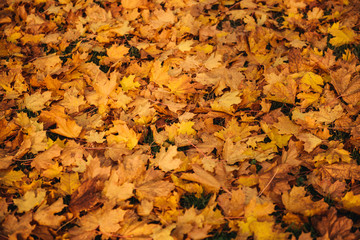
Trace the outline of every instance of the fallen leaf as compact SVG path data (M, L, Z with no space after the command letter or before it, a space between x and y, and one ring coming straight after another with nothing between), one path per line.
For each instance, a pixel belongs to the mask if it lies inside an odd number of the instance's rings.
M18 208L17 212L20 213L26 212L41 204L44 200L46 196L46 190L39 188L36 191L30 190L25 193L22 197L18 199L13 199L14 203Z
M290 193L286 192L283 193L282 197L282 201L287 210L296 213L298 213L302 214L307 217L317 215L323 213L327 210L328 206L324 201L325 200L321 200L316 202L312 201L310 196L305 196L306 192L303 187L298 187L294 186L291 190Z
M33 217L35 221L36 221L40 224L45 226L49 226L52 228L57 228L60 226L61 222L65 220L66 218L65 216L61 215L54 215L57 213L61 211L66 205L63 204L63 200L60 197L57 201L50 205L43 204L38 208Z

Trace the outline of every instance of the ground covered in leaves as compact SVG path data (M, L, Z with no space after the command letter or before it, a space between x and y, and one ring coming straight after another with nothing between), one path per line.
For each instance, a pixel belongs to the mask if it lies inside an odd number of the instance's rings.
M360 6L358 1L268 0L217 1L213 0L124 0L118 1L72 0L5 0L0 2L0 68L0 193L1 239L206 239L360 239L360 233L360 131L359 16Z

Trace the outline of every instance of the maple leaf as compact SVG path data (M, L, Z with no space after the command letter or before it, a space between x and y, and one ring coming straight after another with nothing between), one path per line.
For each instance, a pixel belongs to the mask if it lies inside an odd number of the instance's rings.
M171 91L173 93L179 96L186 94L194 93L196 90L192 84L190 83L191 81L189 77L185 75L183 75L178 78L171 78L168 83L167 86Z
M134 75L130 75L127 77L123 77L123 78L120 82L121 85L124 92L128 92L129 90L133 90L139 87L140 85L140 83L136 81L135 83L134 80L136 76Z
M185 40L181 42L177 45L177 47L178 49L183 52L189 51L193 48L191 47L194 43L194 41L190 40Z
M153 160L156 165L159 166L160 169L166 172L169 171L173 170L179 167L182 162L182 160L178 157L175 156L178 154L177 147L175 146L169 146L167 150L165 149L167 148L163 147L161 148L159 153L157 154L155 159Z
M352 29L348 28L349 27L341 26L340 28L340 24L341 23L337 22L333 24L328 30L329 33L335 37L330 39L330 44L331 44L336 47L351 43L356 39L354 37L356 36Z
M247 138L251 135L253 131L256 131L260 128L257 126L251 126L247 123L242 122L239 126L239 124L235 118L232 118L227 124L226 128L217 132L214 133L214 137L215 136L223 140L230 139L234 142L237 142L243 139Z
M287 103L291 104L295 104L295 100L297 85L294 79L290 78L286 79L287 78L283 75L285 74L277 75L273 73L266 75L266 79L269 84L265 86L264 87L264 93L267 94L267 99L274 101Z
M234 91L232 92L227 92L221 96L222 97L216 99L212 104L211 102L211 108L216 111L219 111L227 113L232 115L236 109L232 106L241 103L242 99L238 96L241 94L240 91Z
M7 186L13 186L14 183L22 180L26 175L21 171L16 171L12 170L1 174L1 177L0 181L2 185L3 184Z
M49 206L50 205L43 204L37 209L33 217L38 223L45 226L49 226L53 228L56 228L60 226L61 222L65 220L66 218L65 216L61 216L55 215L57 213L61 211L66 205L63 204L63 202L62 198L59 198L58 200Z
M343 207L347 210L354 212L358 214L360 213L360 196L359 194L355 195L353 191L348 191L345 196L341 198L341 202Z
M211 70L215 68L220 67L222 64L222 55L213 53L213 54L210 55L210 56L204 64L204 65L207 69Z
M36 226L29 223L32 221L32 212L28 212L23 215L24 216L18 217L16 217L16 216L12 214L7 216L2 224L3 231L6 236L7 236L9 240L16 240L20 237L24 238L25 239L29 237L32 231Z
M116 61L120 60L122 58L128 53L129 49L123 45L117 46L119 45L112 45L111 47L107 49L107 55L109 56L110 60L115 62Z
M323 87L319 86L323 84L323 80L321 76L311 72L306 72L302 78L301 77L301 81L302 83L312 87L313 90L320 93L322 92L322 88Z
M45 104L51 99L51 92L49 91L43 93L37 92L34 94L30 95L26 93L24 99L24 107L25 107L30 110L36 112L41 110L45 108Z
M218 202L221 208L223 209L225 216L232 217L238 217L243 215L244 214L245 200L246 197L244 192L242 189L238 189L231 192L231 195L228 193L221 194L218 198Z
M157 60L154 63L150 73L150 81L152 81L159 85L160 87L169 83L170 79L170 75L168 74L169 68L169 66L165 64L163 67L161 62Z
M58 117L54 119L56 120L57 127L56 129L52 129L51 131L60 135L71 138L77 138L80 134L82 130L82 126L81 128L74 120Z
M122 184L119 182L119 178L117 172L113 171L110 176L109 180L105 182L105 186L103 190L104 195L110 199L108 200L114 201L117 203L119 203L133 196L134 184L132 183L126 182Z
M176 227L176 224L172 224L168 226L164 228L163 228L159 226L154 231L154 233L150 236L155 240L172 240L174 239L171 235L172 230Z
M117 208L113 209L111 205L104 205L104 206L96 211L88 213L88 214L83 217L80 218L80 226L81 224L83 230L88 231L94 230L99 227L100 231L104 233L108 233L115 232L120 229L120 225L119 222L121 222L124 218L126 211L120 208Z
M317 225L317 230L318 230L323 239L335 239L341 236L341 238L346 239L356 239L360 237L359 231L354 233L350 231L353 226L353 221L350 219L346 217L339 217L338 218L336 209L332 206L327 213L326 216L322 217L322 219L315 222L316 227Z
M265 123L261 123L261 126L263 130L271 140L275 142L276 145L280 148L287 145L288 142L291 137L291 135L285 134L279 134L279 131L275 128L271 128Z
M350 163L352 159L351 160L350 154L347 150L343 149L343 144L335 141L331 141L328 149L326 152L320 153L314 157L313 161L316 162L316 166L320 165L324 162L331 164L338 162L341 160L344 162Z
M345 68L341 68L335 71L331 71L331 82L334 86L337 92L341 95L345 102L346 102L355 106L360 102L360 93L359 89L360 83L360 79L359 75L352 77L350 73L352 72L350 71ZM349 66L349 68L353 68L353 66Z
M99 197L101 192L103 188L103 182L100 181L99 178L92 178L94 179L87 180L81 184L71 196L71 200L69 206L70 211L77 217L79 216L80 212L84 210L88 210L93 207L100 201ZM72 190L73 185L70 185L70 189Z
M178 127L178 131L177 129L178 134L196 135L196 131L192 128L194 126L195 122L191 121L182 121L177 125Z
M15 124L15 121L8 121L4 118L0 119L0 130L1 128L0 136L0 140L1 142L5 140L7 138L15 134L18 129L18 125Z
M54 145L44 152L40 154L37 155L31 163L31 166L36 168L37 170L46 169L50 167L56 163L52 160L52 159L60 156L62 149L59 145L55 144Z
M105 141L104 136L105 136L105 132L98 132L94 130L92 130L86 133L88 134L85 136L85 140L86 138L87 142L91 142L102 143Z
M319 145L322 143L322 140L316 136L310 133L299 133L301 134L297 134L296 137L303 142L304 142L304 150L309 153L313 150Z
M290 193L286 192L282 195L282 200L287 210L288 210L295 213L300 213L304 215L305 216L313 216L319 214L320 214L326 211L328 207L328 205L322 200L315 202L311 200L310 196L305 197L306 193L306 192L303 187L298 187L294 186L291 190Z
M44 57L38 58L33 62L33 65L46 76L47 75L51 75L55 73L62 68L62 61L58 55L49 55Z
M116 120L115 122L114 120L114 125L112 128L111 127L107 133L111 133L106 138L108 143L111 144L115 143L124 142L126 143L128 148L132 149L137 145L140 134L137 134L133 129L129 129L125 122L120 120ZM116 135L112 134L113 133L118 134Z
M41 204L45 198L46 196L46 190L39 188L36 191L30 190L25 193L22 197L18 199L13 199L14 203L18 208L17 212L22 213L22 212L26 212Z
M157 197L168 196L173 189L175 188L174 184L167 181L149 181L137 187L136 188L136 195L140 197L140 199L145 198L149 199L153 199Z
M76 88L71 88L67 90L64 95L64 99L59 103L67 109L69 114L77 112L79 112L79 108L81 105L85 105L86 103L84 100L84 96L78 96L79 92Z
M60 180L59 189L63 191L66 194L70 195L74 193L80 185L79 176L77 172L73 173L64 173L60 176Z
M209 191L213 191L216 192L220 189L221 185L219 181L212 175L197 165L193 165L192 167L194 171L194 173L184 173L181 175L181 179L197 182L204 185Z

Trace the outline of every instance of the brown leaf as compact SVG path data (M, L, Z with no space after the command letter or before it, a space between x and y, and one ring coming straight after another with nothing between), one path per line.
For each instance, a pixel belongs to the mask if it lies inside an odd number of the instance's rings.
M338 70L331 73L332 80L331 82L334 86L336 90L340 95L344 101L355 106L360 102L360 75L352 76L350 71L345 68L339 68ZM355 67L351 68L354 69Z
M54 158L60 156L62 149L59 145L55 144L54 145L44 152L37 155L31 163L31 166L36 168L39 171L43 169L46 169L55 164L55 161L53 161Z
M322 200L315 202L311 200L310 196L305 196L306 192L303 187L298 187L294 186L291 190L290 193L286 192L282 195L282 199L283 203L287 210L296 213L300 213L304 215L305 216L311 216L320 214L326 211L328 207L328 205Z
M207 187L209 191L213 191L215 192L219 191L219 190L221 186L220 182L212 175L208 172L203 169L199 166L197 165L193 165L192 167L194 171L194 173L193 174L189 173L186 173L182 174L181 178L184 179L191 181L197 182L202 184L206 186Z
M23 215L18 217L17 217L13 215L9 215L4 219L6 220L2 223L3 233L11 240L13 240L21 238L23 239L27 239L32 231L35 227L34 225L31 225L32 217L32 212L28 212Z
M7 138L11 136L17 135L16 134L16 130L20 129L18 128L20 127L13 122L15 121L12 121L8 122L5 118L1 118L3 119L0 119L0 130L1 128L0 135L0 142L2 142Z
M49 205L44 204L40 206L37 210L34 215L34 220L35 220L40 224L45 226L49 226L53 228L56 228L60 226L61 222L65 220L67 218L63 215L54 215L57 213L61 211L66 205L63 204L63 200L64 199L60 198L58 200L49 206Z
M174 184L167 181L149 181L151 182L147 182L136 188L136 193L141 199L144 198L148 199L153 200L157 197L164 197L169 195L172 190L174 190L175 186Z
M334 164L324 165L320 167L319 167L318 171L325 177L323 178L330 177L336 179L340 181L348 179L360 180L360 166L356 164L342 163L336 163Z
M84 210L88 210L95 206L95 205L101 201L101 192L103 188L103 182L97 179L98 178L94 178L84 182L71 196L71 200L69 206L70 211L74 214L75 217L79 216L80 212Z
M344 217L339 217L338 218L336 209L333 207L327 212L326 216L322 217L320 220L315 218L314 222L317 229L321 235L322 237L318 239L323 239L323 240L327 239L342 240L342 239L347 240L352 240L359 239L360 235L358 231L355 234L350 231L353 225L353 221L351 219Z
M230 193L226 193L222 194L218 197L218 202L219 206L223 209L225 216L230 217L238 217L244 215L245 197L246 197L242 189L237 189L239 190L232 191L230 195Z

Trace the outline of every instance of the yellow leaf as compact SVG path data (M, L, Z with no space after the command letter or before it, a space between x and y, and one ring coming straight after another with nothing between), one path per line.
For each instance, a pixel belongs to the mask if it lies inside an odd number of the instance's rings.
M277 122L272 125L278 129L280 134L295 134L295 135L299 133L301 127L290 120L288 116L281 116L277 118L278 122Z
M157 240L172 240L174 239L171 235L172 230L175 228L176 228L176 224L172 224L168 226L164 228L163 228L160 226L157 227L157 229L155 229L153 234L151 235L152 239Z
M344 208L347 210L354 212L358 214L360 214L360 194L356 195L355 196L353 191L348 191L345 196L341 199L341 202Z
M81 185L79 179L78 173L76 172L72 173L63 173L61 177L60 178L60 182L59 189L60 189L66 193L68 195L70 195L75 192L77 188Z
M173 170L179 167L182 162L180 158L175 156L178 154L177 147L175 146L169 146L166 152L165 147L162 147L159 153L157 154L155 159L154 160L155 164L162 170L166 172L169 171Z
M181 179L176 177L175 175L171 175L172 182L176 185L175 186L183 189L187 192L194 193L199 197L203 191L203 189L199 184L193 183L188 183L185 181L181 180Z
M197 45L195 48L196 51L200 51L206 54L208 54L212 52L214 47L212 45L206 44L205 45L201 46L203 45Z
M249 176L241 176L237 179L237 183L238 183L243 186L251 187L257 185L259 182L259 177L256 175L251 175Z
M276 240L282 240L288 239L288 233L281 233L275 232L273 228L274 224L274 222L265 222L267 221L262 222L256 221L252 221L249 226L250 230L254 233L254 239L261 240L267 240L271 239Z
M218 131L220 132L215 132L214 135L215 136L223 140L230 139L234 142L237 142L250 136L252 131L256 131L260 128L257 126L251 126L247 123L243 123L239 124L235 118L232 118L225 129Z
M328 29L328 31L329 33L335 37L330 39L330 44L331 44L336 47L337 47L354 42L355 40L356 35L353 30L349 28L344 26L340 27L340 23L339 22L335 23Z
M233 114L235 110L233 106L234 105L238 104L242 101L240 97L239 98L240 92L241 91L234 91L232 92L227 92L224 94L219 98L215 99L215 100L212 104L211 102L211 107L214 111L218 111L223 112L230 114Z
M321 144L322 140L316 136L308 132L304 133L301 133L295 136L297 137L297 138L303 142L304 142L304 150L309 153L319 145Z
M126 211L121 209L120 207L112 210L112 206L104 205L103 207L95 211L93 211L84 216L85 217L80 218L80 224L83 230L86 231L90 231L94 230L99 227L100 231L104 233L108 233L115 232L120 229L120 224L119 224L124 218Z
M70 138L76 138L80 135L82 128L73 120L57 117L56 119L57 127L56 129L52 129L51 131L60 135Z
M47 178L52 179L58 176L59 176L59 175L63 169L63 167L58 165L60 164L57 161L56 163L52 165L44 171L43 171L41 175Z
M196 131L192 128L194 126L195 122L189 121L184 121L178 124L178 131L177 129L178 134L196 135Z
M40 111L46 107L45 105L51 98L51 92L49 91L43 93L37 92L34 94L30 95L26 93L24 99L24 107L34 112Z
M123 77L123 78L120 82L121 85L124 92L128 92L129 90L133 90L137 89L140 85L140 83L136 82L138 81L134 82L135 76L136 75L130 75L127 77Z
M289 78L284 76L284 74L278 75L272 73L264 76L269 85L264 86L264 92L267 96L266 98L273 101L282 102L292 104L296 103L295 102L295 98L298 84L296 82L293 78Z
M314 91L321 93L323 89L321 85L323 85L323 80L321 76L311 72L306 72L308 73L305 73L301 80L301 82L307 85L311 86Z
M181 42L177 45L177 48L182 52L190 51L193 48L190 46L194 44L194 41L192 40L185 40Z
M278 147L281 148L285 146L287 146L288 142L292 135L286 134L279 134L279 130L275 128L271 128L265 123L261 123L261 127L263 131L267 134L270 139L275 142Z
M30 34L25 34L21 39L22 44L24 45L30 42L32 44L37 44L43 39L45 35L43 34L38 34L34 35Z
M167 85L169 83L170 77L168 73L169 69L169 66L165 64L163 67L161 62L157 60L154 63L150 73L150 81L154 82L160 86L161 88L163 85Z
M145 6L147 4L147 0L121 0L121 5L126 9L132 9L137 8L143 6Z
M171 78L168 83L167 86L171 91L173 93L180 96L186 94L193 93L197 90L192 86L190 78L188 76L184 75L180 76L182 77L176 78Z
M89 131L85 137L85 140L86 138L87 142L91 142L102 143L105 141L104 136L105 136L105 132L98 132L94 130L90 130L92 131Z
M313 160L315 164L316 167L326 162L330 164L331 164L342 161L343 162L351 163L352 159L351 160L350 154L347 150L343 149L344 144L334 141L330 141L330 143L327 150L326 151L315 156Z
M2 173L0 173L0 183L5 185L8 186L13 186L14 182L22 181L23 177L27 177L26 176L22 171L16 171L13 170L6 172L6 174Z
M64 95L64 99L59 103L63 106L68 110L67 113L70 114L79 112L79 108L81 105L85 105L86 103L84 99L84 96L80 95L78 97L79 91L75 88L71 88L67 90Z
M247 218L251 216L258 218L267 218L267 216L270 220L272 218L269 218L269 215L274 212L275 205L270 201L264 201L263 203L259 203L259 199L256 198L258 197L253 197L250 201L245 207L245 217Z
M115 122L114 120L114 127L110 128L108 132L106 132L111 134L107 136L107 140L108 144L110 144L122 142L126 143L128 148L132 149L136 146L141 135L136 133L133 129L129 129L125 122L120 120L116 120ZM117 135L112 134L110 133L114 133Z
M128 53L129 49L123 45L117 46L119 45L113 45L108 49L107 50L107 54L111 60L116 61L120 60L122 58Z
M222 55L213 53L207 60L204 64L204 65L207 69L211 70L215 68L220 67L222 64Z
M31 163L31 166L36 168L38 171L42 170L47 169L53 166L56 163L52 160L55 158L59 157L63 149L59 146L59 145L55 144L48 149L46 151L39 154L35 157Z
M317 101L320 97L320 93L308 93L302 92L298 94L297 93L297 98L301 99L301 108L305 109L306 108Z
M14 203L18 208L17 212L19 213L26 212L32 209L42 203L42 202L45 198L46 194L46 190L39 188L36 191L30 190L25 193L22 197L18 199L13 199Z

